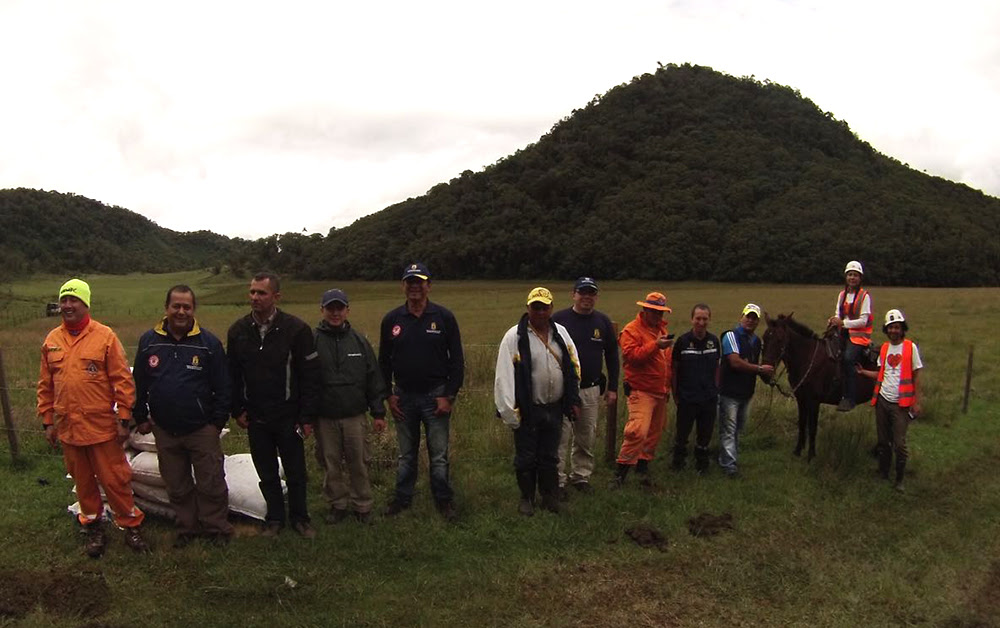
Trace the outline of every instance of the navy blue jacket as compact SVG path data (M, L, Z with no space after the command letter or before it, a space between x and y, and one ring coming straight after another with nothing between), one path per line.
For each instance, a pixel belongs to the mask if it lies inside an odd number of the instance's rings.
M402 392L424 394L443 386L444 396L453 397L458 394L464 379L464 355L457 320L448 309L429 301L420 318L413 316L405 304L387 313L381 322L379 350L379 362L385 384L389 388L394 382L395 388Z
M136 384L136 404L132 411L135 421L140 424L146 422L150 415L159 427L172 434L179 435L190 433L211 422L221 430L227 423L230 407L230 384L227 362L222 343L209 331L200 327L196 321L186 336L177 341L167 330L166 318L140 338L132 374Z

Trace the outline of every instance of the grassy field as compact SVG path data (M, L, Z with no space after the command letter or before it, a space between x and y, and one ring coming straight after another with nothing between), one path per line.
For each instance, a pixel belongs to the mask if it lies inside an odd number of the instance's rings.
M44 277L13 284L9 301L19 314L0 315L0 340L23 456L14 464L2 440L0 469L6 512L0 520L0 626L238 625L619 626L771 625L874 626L1000 626L1000 412L998 408L1000 341L992 330L1000 320L1000 289L872 289L879 317L891 306L905 310L924 359L925 416L911 426L907 492L899 495L877 479L868 452L875 439L872 412L863 406L843 416L824 406L813 463L791 456L795 432L794 404L760 386L741 451L742 480L730 481L720 473L668 472L663 460L673 433L673 410L654 471L657 489L608 492L609 466L599 465L592 497L573 495L562 515L517 516L511 433L494 418L491 395L497 341L522 311L529 282L435 282L431 296L457 313L467 354L466 383L452 423L452 472L460 518L450 526L437 517L428 493L425 460L413 510L370 527L349 523L326 527L316 468L311 468L310 505L321 534L311 543L287 533L274 540L257 537L250 523L238 524L239 537L224 550L200 544L173 551L171 524L151 518L147 530L155 551L143 557L132 555L117 535L101 561L87 560L65 506L73 501L60 458L43 444L33 407L39 345L46 331L59 321L39 317L64 278ZM818 329L833 310L837 287L603 282L599 307L621 326L635 316L635 302L652 289L664 290L675 313L667 317L674 332L686 331L690 307L700 300L712 305L715 334L733 325L744 302L757 301L773 315L785 312ZM131 356L139 335L158 320L166 287L182 280L197 288L201 323L223 337L230 323L247 312L245 280L187 273L88 278L93 288L93 317L115 328ZM377 324L386 311L402 302L399 283L340 283L352 298L352 323L377 341ZM373 476L379 508L390 498L394 477L394 435L373 437ZM287 282L283 307L313 323L319 319L318 296L329 284ZM732 515L734 528L711 537L690 535L687 520L703 513ZM635 544L626 531L641 523L664 534L667 543L654 549ZM966 365L971 344L976 348L972 398L968 414L960 413ZM237 429L224 440L228 454L248 450L246 436ZM539 282L555 291L558 307L569 305L569 282Z

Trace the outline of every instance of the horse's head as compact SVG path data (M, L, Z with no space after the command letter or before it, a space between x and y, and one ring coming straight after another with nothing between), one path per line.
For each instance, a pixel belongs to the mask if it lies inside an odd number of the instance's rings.
M766 324L766 329L762 337L762 346L761 363L776 367L785 355L789 341L790 331L787 324L792 315L779 314L776 319L772 318L765 312L764 316ZM769 382L771 376L761 375L765 382Z

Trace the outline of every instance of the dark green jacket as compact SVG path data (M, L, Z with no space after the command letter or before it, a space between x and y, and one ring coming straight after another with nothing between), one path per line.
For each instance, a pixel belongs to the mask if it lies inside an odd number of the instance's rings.
M376 417L384 417L386 413L384 402L386 391L373 348L365 337L353 329L347 321L341 329L333 328L324 319L315 329L316 348L320 358L322 385L320 399L319 417L336 419L354 416L368 412Z

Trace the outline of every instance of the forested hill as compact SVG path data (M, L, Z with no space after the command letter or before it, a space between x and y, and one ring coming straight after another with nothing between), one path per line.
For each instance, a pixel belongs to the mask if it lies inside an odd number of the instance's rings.
M836 282L847 259L863 259L870 283L906 285L998 285L1000 277L1000 201L970 188L918 172L877 152L841 122L789 87L721 74L705 67L670 65L612 89L557 124L537 142L477 173L467 171L420 197L401 202L311 243L301 238L272 261L274 266L320 278L395 278L408 260L424 260L438 278L571 278L585 273L604 278L773 282Z
M204 231L181 233L160 227L147 218L121 207L109 207L97 201L76 195L19 188L0 190L0 276L14 276L34 272L97 272L119 274L134 272L163 272L210 267L227 261L239 243L227 237Z

